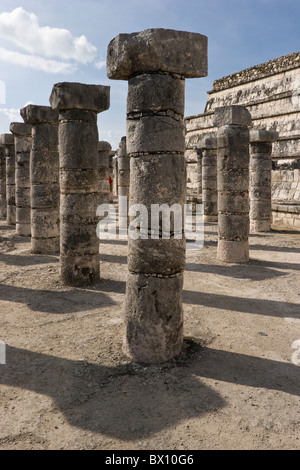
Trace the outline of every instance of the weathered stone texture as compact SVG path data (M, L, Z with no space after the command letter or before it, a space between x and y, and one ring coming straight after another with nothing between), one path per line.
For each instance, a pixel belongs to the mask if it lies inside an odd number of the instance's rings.
M218 202L217 179L217 139L212 137L205 139L202 144L202 182L201 180L202 188L202 199L204 214L204 221L209 222L213 222L218 220Z
M278 133L273 131L261 130L254 130L250 131L250 204L250 232L267 232L271 230L272 215L271 190L272 153L272 143L278 139Z
M59 171L58 144L58 113L48 106L29 105L19 111L25 122L32 125L32 144L30 162L31 204L31 252L35 254L55 254L59 252Z
M4 145L0 143L0 217L6 217L6 160L5 149Z
M213 90L209 92L209 96L204 113L186 118L187 133L186 138L187 147L190 148L198 143L202 138L214 131L213 119L214 111L217 107L232 105L241 105L247 107L251 115L254 129L264 128L279 131L279 139L273 146L273 159L300 158L300 127L299 123L300 107L300 64L299 60L300 52L290 54L225 77L214 82Z
M67 285L74 286L88 285L99 282L100 276L99 253L99 241L96 234L97 219L96 212L99 202L99 141L96 114L109 108L109 87L63 82L54 85L50 98L50 103L53 108L59 111L59 155L60 177L60 271L62 282Z
M110 202L110 196L109 173L109 162L111 149L111 145L105 141L99 141L98 148L98 186L99 200L99 204L108 203Z
M27 237L31 235L31 222L30 218L31 214L30 203L30 156L32 141L32 125L16 122L10 124L10 131L14 134L15 152L15 166L16 204L16 231L17 235Z
M218 209L218 238L217 257L220 261L232 263L243 263L249 261L249 244L248 240L249 230L249 131L248 127L251 122L251 117L247 109L239 106L231 106L227 109L221 108L216 110L215 115L216 123L219 125L217 135Z
M203 77L207 75L207 37L200 34L192 33L184 31L177 31L159 28L157 29L148 29L140 32L128 34L120 34L109 43L107 54L107 74L109 78L126 80L137 73L144 72L156 72L160 71L182 75L187 78Z
M127 118L127 151L130 157L130 208L135 204L141 204L147 208L146 225L140 231L140 236L136 238L129 237L128 252L128 263L129 273L126 289L126 330L124 342L124 350L133 360L148 363L166 361L179 354L182 346L183 334L183 320L181 298L185 257L185 242L182 231L182 223L179 228L175 226L174 217L170 224L171 236L167 239L161 239L164 228L159 219L154 231L151 216L151 204L170 206L175 203L182 210L186 199L186 170L184 157L185 147L185 127L182 120L184 112L184 78L205 76L207 72L207 38L201 35L184 32L160 29L150 29L139 33L121 34L111 41L108 47L107 62L107 74L110 79L128 79ZM127 163L118 157L119 169L119 195L125 182L128 183ZM175 228L181 235L181 239L176 239ZM149 238L155 230L158 239Z
M14 138L13 134L1 134L1 143L4 147L5 151L6 171L6 220L9 225L16 225L16 213L15 190L15 159Z

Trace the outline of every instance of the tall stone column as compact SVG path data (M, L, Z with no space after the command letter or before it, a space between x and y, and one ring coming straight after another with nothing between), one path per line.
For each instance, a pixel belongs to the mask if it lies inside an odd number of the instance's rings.
M129 202L130 182L130 158L127 152L126 147L126 138L127 137L123 136L119 144L119 148L117 152L118 160L118 196L127 197L127 208L125 203L122 212L119 204L119 227L122 229L127 229L128 225L128 206Z
M15 186L16 208L16 235L28 237L31 235L31 222L30 217L31 213L30 204L30 156L32 141L32 126L28 124L17 122L10 123L10 130L14 136L15 156Z
M111 145L105 141L99 141L98 150L98 180L99 204L108 203L110 198L109 169L109 157L111 149Z
M272 147L272 143L278 140L278 132L274 131L269 131L262 129L250 130L250 230L252 233L259 232L267 232L271 231L272 211L271 195Z
M204 221L209 222L213 222L218 220L218 206L217 199L218 201L217 180L217 139L213 137L205 138L202 144L202 200L204 212Z
M201 77L207 75L207 38L199 34L161 29L150 29L138 33L128 34L121 34L111 41L108 47L107 62L108 78L128 80L127 117L127 151L130 157L130 206L141 203L146 210L146 226L142 224L140 235L137 239L128 238L128 274L125 305L126 319L126 329L124 343L124 349L133 360L148 363L167 361L180 353L183 339L182 289L185 260L185 243L181 221L177 227L171 217L171 236L164 238L166 230L161 221L157 226L151 221L153 214L151 205L158 207L163 204L170 207L175 203L182 211L186 198L185 127L183 122L184 104L185 77ZM161 218L166 222L166 216Z
M5 146L6 168L6 220L8 225L16 225L16 213L15 190L15 160L14 137L12 134L1 134L1 143Z
M244 106L228 106L215 109L214 125L218 127L217 138L218 212L218 238L217 259L224 262L237 263L243 263L248 262L249 258L249 150L249 131L248 127L252 122L249 111Z
M202 167L203 163L203 158L202 149L196 149L197 163L197 195L199 199L203 197L203 193L202 176L203 171Z
M98 181L98 149L99 141L97 123L97 113L107 110L109 106L109 93L110 87L77 83L62 82L54 85L50 98L51 107L59 111L59 147L60 181L60 261L61 279L64 284L71 286L78 286L92 284L99 282L100 271L99 258L99 240L96 234L97 219L96 211L99 204Z
M118 160L117 156L115 157L114 157L112 162L113 166L113 178L112 176L113 182L113 194L114 196L118 196Z
M113 151L111 151L109 155L109 171L108 169L109 179L110 177L113 182L114 176L113 160L116 152ZM113 184L110 188L109 198L109 202L112 203L114 202L114 197Z
M6 162L5 147L1 142L0 144L0 217L6 218Z
M30 161L31 203L31 254L54 254L59 253L59 178L58 143L58 113L48 106L31 105L31 104L20 110L20 113L26 123L32 125L32 145Z

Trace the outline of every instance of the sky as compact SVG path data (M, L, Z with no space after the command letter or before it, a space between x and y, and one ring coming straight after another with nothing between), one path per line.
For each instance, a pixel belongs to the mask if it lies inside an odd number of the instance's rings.
M30 103L49 106L49 99L53 85L59 82L76 82L110 86L110 109L98 115L99 140L107 140L115 151L118 146L122 136L126 135L126 113L127 81L108 79L106 72L106 56L108 43L120 33L131 33L150 28L165 28L199 33L208 36L208 76L203 78L186 79L185 117L204 112L208 91L212 89L214 80L275 58L300 50L300 0L46 0L0 0L0 134L9 132L10 121L22 121L19 110Z

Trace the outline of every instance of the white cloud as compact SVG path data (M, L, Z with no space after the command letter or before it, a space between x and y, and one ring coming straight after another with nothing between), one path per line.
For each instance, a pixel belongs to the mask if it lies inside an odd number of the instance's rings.
M0 14L0 37L13 43L27 52L33 54L40 55L48 58L53 57L57 57L64 60L74 60L81 63L90 63L96 58L97 48L88 42L87 38L83 35L79 37L75 37L66 29L53 28L48 26L43 27L39 25L37 16L33 13L30 13L19 7L10 12L4 12Z
M27 52L25 53L19 52L0 47L0 60L9 63L43 71L49 73L58 73L65 74L72 73L77 70L79 64L83 64L94 63L95 68L101 68L105 65L104 61L97 60L97 48L89 42L85 36L75 37L66 29L55 28L47 26L40 26L36 14L28 12L21 7L19 7L10 12L4 12L0 14L0 37Z
M99 60L95 62L94 65L96 68L100 69L106 67L106 61L104 60Z
M11 51L5 48L0 48L0 60L5 62L37 70L41 70L45 72L52 73L57 73L66 74L74 72L77 68L76 64L66 62L62 62L54 60L46 59L42 57L35 55L22 54L22 53Z
M23 120L21 116L20 115L20 110L15 108L0 108L0 112L6 116L9 120L9 122L23 122Z

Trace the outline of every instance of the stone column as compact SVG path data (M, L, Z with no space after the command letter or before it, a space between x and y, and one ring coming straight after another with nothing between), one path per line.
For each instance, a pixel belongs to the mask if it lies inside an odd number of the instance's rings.
M181 222L177 228L171 218L171 236L163 239L161 222L156 226L151 223L151 204L171 206L176 203L178 210L183 208L186 198L185 127L183 122L184 104L185 77L199 77L207 75L207 38L199 34L161 29L152 29L132 34L121 34L111 41L108 47L107 62L108 77L112 79L123 79L129 81L127 104L127 151L130 157L130 206L141 203L146 210L146 224L141 229L139 239L128 239L128 274L125 305L126 319L126 330L124 342L124 350L133 360L148 363L167 361L180 353L183 339L182 289L185 260L185 244Z
M5 147L1 142L0 144L0 217L6 218L6 164Z
M31 105L31 104L20 110L20 113L26 123L32 125L32 145L30 161L31 205L31 254L54 254L59 253L59 176L58 153L58 113L48 106Z
M218 127L217 140L218 204L218 238L217 259L220 261L234 263L243 263L248 262L249 258L249 150L249 127L252 121L249 111L244 106L228 106L215 109L214 125Z
M128 225L128 206L129 202L130 182L130 159L126 149L126 137L124 136L121 140L119 144L119 148L117 152L118 160L118 196L127 197L127 208L125 203L122 212L120 209L120 203L119 206L119 227L122 229L127 229Z
M217 201L218 197L217 184L217 139L213 137L208 137L204 139L202 146L202 200L204 212L204 222L214 222L218 220L218 205Z
M203 159L202 149L198 149L196 150L197 160L197 197L200 199L204 198L203 197L203 193L202 176L203 168L202 170L203 161L202 163Z
M271 183L272 161L271 157L272 151L272 143L278 140L278 132L274 131L269 131L262 129L250 130L250 230L252 233L259 232L269 232L271 229L272 214L271 193Z
M51 107L59 111L59 147L60 181L60 250L61 248L60 259L61 281L66 285L75 286L87 285L99 282L100 269L99 260L99 240L96 234L96 228L98 220L95 213L99 203L98 182L98 150L99 140L97 124L97 113L107 110L109 106L109 93L110 87L77 83L62 82L54 85L50 98Z
M31 213L30 204L30 156L32 141L32 126L28 124L17 122L10 123L10 131L14 134L15 156L15 186L16 208L16 234L20 236L31 237L31 222L30 217Z
M5 146L6 168L6 220L8 225L16 225L16 214L15 191L15 160L14 137L12 134L1 134L1 143Z
M114 196L118 196L118 158L116 157L114 157L112 162L113 164L113 194Z
M99 204L108 203L110 202L110 194L109 173L109 155L111 150L111 146L108 142L104 141L99 141L98 150L98 184L99 200Z
M113 161L115 154L114 150L113 152L112 150L109 155L109 168L108 172L109 176L112 180L113 182L114 177L113 170L114 172L113 165ZM115 202L114 201L114 197L113 184L111 188L110 186L109 201L111 203Z

